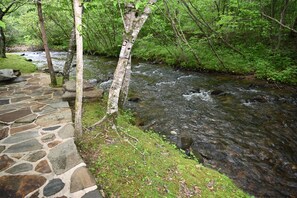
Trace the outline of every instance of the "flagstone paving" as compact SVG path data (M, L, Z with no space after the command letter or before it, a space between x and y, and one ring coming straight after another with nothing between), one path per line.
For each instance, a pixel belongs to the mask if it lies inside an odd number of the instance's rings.
M78 153L74 140L74 130L72 120L72 114L68 102L62 101L61 97L63 93L62 89L48 87L50 80L48 75L43 73L33 73L22 77L24 81L12 84L4 85L0 85L0 198L39 197L72 197L95 198L102 197L97 188L95 181Z

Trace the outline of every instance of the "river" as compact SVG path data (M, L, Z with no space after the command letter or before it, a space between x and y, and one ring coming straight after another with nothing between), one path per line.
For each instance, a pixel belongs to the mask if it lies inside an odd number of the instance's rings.
M140 62L133 64L132 82L130 88L129 100L125 107L135 112L138 124L146 129L151 129L159 132L167 137L171 141L178 141L172 131L178 134L189 134L194 140L192 147L195 152L199 152L204 160L204 164L221 172L233 179L238 186L252 195L259 197L297 197L297 95L296 88L272 85L265 82L245 80L237 77L219 74L207 74L175 70L169 67ZM98 80L98 86L108 89L111 79L117 60L91 56L85 56L85 78ZM25 52L25 57L32 60L39 68L46 66L44 52ZM67 53L61 52L52 52L53 62L56 69L61 70Z

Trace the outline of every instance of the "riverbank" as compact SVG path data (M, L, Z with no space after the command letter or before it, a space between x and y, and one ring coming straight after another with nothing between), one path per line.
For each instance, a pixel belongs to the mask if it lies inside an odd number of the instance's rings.
M177 69L185 71L194 72L213 74L231 75L239 78L261 80L280 85L297 86L297 71L296 62L292 59L289 58L285 60L281 60L281 53L275 57L271 56L270 52L262 46L255 49L257 56L249 57L250 52L243 47L243 53L247 55L246 58L240 55L226 49L223 54L225 59L225 63L223 66L219 64L210 57L209 52L205 52L204 63L203 65L198 67L194 60L185 60L181 61L172 57L170 59L169 54L159 54L155 51L151 54L146 53L141 49L136 48L132 60L134 62L149 62L153 64L165 65ZM43 48L39 46L12 46L7 48L8 52L42 51L43 51ZM113 58L117 59L117 55L97 52L95 51L85 51L85 55L102 56L109 58ZM55 46L50 50L55 51L66 51L65 47L61 46ZM200 50L206 50L204 47ZM291 65L287 66L284 65Z
M222 197L250 197L236 186L228 177L213 170L205 167L197 162L196 160L190 159L173 145L162 139L158 134L151 132L144 132L132 124L136 122L129 112L121 112L117 122L117 130L113 129L107 122L91 131L86 130L82 138L77 141L80 153L99 184L108 197L122 196L120 197ZM86 129L101 118L105 114L106 101L98 103L90 103L84 104L84 113L83 118L84 128Z

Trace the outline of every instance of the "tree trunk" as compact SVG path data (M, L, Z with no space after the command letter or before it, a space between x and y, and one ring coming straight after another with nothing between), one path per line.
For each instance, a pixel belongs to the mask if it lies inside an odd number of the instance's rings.
M126 72L127 72L129 61L129 59L131 63L131 54L132 48L135 42L140 31L148 17L151 12L150 6L154 4L157 0L149 0L149 1L142 14L140 15L136 9L134 3L125 3L125 14L123 17L123 21L125 29L125 32L122 45L118 63L114 75L114 79L109 91L108 105L107 108L107 115L110 116L116 115L118 113L119 101L124 102L124 99L120 101L120 94L122 89L124 94L125 91L123 89L124 85L123 85ZM125 83L126 82L130 81L130 75L126 75Z
M72 61L73 63L73 59L75 52L75 44L76 46L75 38L76 40L75 36L76 32L75 31L75 27L72 28L74 29L72 29L70 38L69 42L69 46L67 54L66 61L64 65L63 72L63 83L64 85L65 81L68 81L69 79L69 75L71 67Z
M6 58L6 50L5 37L4 32L2 27L0 27L0 58Z
M50 53L48 46L46 32L44 22L42 11L42 7L41 0L38 0L37 3L37 7L39 20L42 37L44 48L46 55L47 62L49 70L51 80L51 84L54 86L58 85L57 84L55 73L53 67L51 58Z
M289 2L289 0L284 0L284 4L283 9L281 13L280 22L282 24L284 24L285 17ZM279 28L278 36L278 40L277 44L276 49L279 49L281 44L283 34L282 36L282 33L283 29L284 29L282 25L280 25Z
M131 67L132 69L131 62L131 56L130 56L126 67L125 69L125 73L123 82L122 89L120 93L120 105L124 106L125 103L127 99L128 95L129 88L131 77Z
M133 43L131 41L125 40L124 39L122 46L119 59L118 62L114 75L113 81L109 91L109 96L108 100L107 113L109 115L117 114L118 112L118 106L120 94L122 87L126 71L126 67L128 63L131 52L131 48L133 47Z
M77 63L76 68L76 90L75 111L75 132L77 136L81 136L82 134L82 109L83 89L83 46L82 27L82 5L79 0L73 0L74 8L75 24L76 44L76 59Z

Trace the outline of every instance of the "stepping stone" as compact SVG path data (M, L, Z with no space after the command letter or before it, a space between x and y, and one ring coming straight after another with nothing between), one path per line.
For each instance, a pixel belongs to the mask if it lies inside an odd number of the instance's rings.
M83 162L78 153L75 145L73 140L71 139L67 141L63 143L62 143L51 149L48 155L48 159L49 159L51 164L54 171L57 175L64 173L77 165Z
M40 113L42 114L46 114L51 113L56 111L58 110L54 108L48 105L44 107Z
M61 141L57 140L53 142L50 142L47 146L50 148L52 148L61 143Z
M16 133L17 133L31 129L36 128L37 126L36 124L32 123L33 124L24 125L17 127L12 126L13 128L10 129L10 134L12 135Z
M4 100L0 100L0 105L3 105L11 103L10 102L10 100L8 99L2 99ZM1 93L1 95L2 95L2 94Z
M41 140L44 144L45 143L52 141L55 139L56 139L56 135L54 134L50 134L43 136L41 139Z
M62 139L66 139L69 138L74 137L74 132L75 130L72 124L68 124L66 125L58 131L59 138L60 136Z
M61 102L48 104L52 107L55 108L69 108L69 103L64 101Z
M45 108L46 104L43 104L37 103L33 105L32 104L31 108L34 113L39 112L41 112L44 106Z
M27 155L22 159L30 162L35 162L41 159L45 156L46 156L46 152L42 150L41 151L37 151L28 155Z
M51 127L44 128L41 130L45 131L53 131L61 127L60 125Z
M94 191L89 192L83 196L81 197L84 198L102 198L104 197L100 194L98 190L94 190Z
M40 126L45 127L43 126L55 125L63 123L72 122L72 114L71 110L67 108L68 109L60 110L62 111L57 111L53 113L46 115L45 115L38 117L35 123Z
M5 128L0 129L0 140L1 140L7 137L8 136L9 128L7 127Z
M43 91L41 90L34 90L34 91L31 95L33 98L37 96L38 97L43 96Z
M41 87L38 85L32 85L34 86L30 86L23 88L26 90L30 90L34 91L38 89L39 88Z
M72 175L71 177L70 192L73 193L82 190L86 188L91 187L96 185L96 183L94 179L91 175L86 167L81 167L77 169L76 169Z
M35 139L33 139L17 144L15 144L11 146L4 151L6 153L17 153L24 152L33 151L37 150L42 149L43 146Z
M7 156L8 155L2 155L4 156L0 156L0 171L2 171L10 167L14 164L15 164L15 161Z
M12 156L10 157L17 159L23 158L22 157L26 154L20 153L14 153L9 155Z
M7 123L12 122L18 119L26 116L31 114L31 112L30 108L25 108L12 112L0 115L0 121L5 122Z
M12 175L13 176L4 176L0 177L0 181L1 197L9 198L7 197L15 198L24 197L30 193L41 187L46 182L46 178L42 176L32 175L20 175L16 176Z
M43 173L50 173L52 172L50 167L47 161L48 160L43 160L37 164L35 170L36 172Z
M26 140L28 140L39 136L39 133L36 131L26 131L28 132L24 132L18 133L7 138L3 141L0 143L7 144L12 144L22 142Z
M11 108L11 109L2 110L0 111L0 115L5 113L15 111L16 109L15 108ZM1 107L1 106L0 105L0 107Z
M21 163L23 164L19 164L12 167L6 171L5 172L12 174L16 174L24 172L27 172L33 170L33 165L29 163Z
M23 96L25 97L20 97L11 99L11 102L14 103L26 100L31 99L31 97L29 96Z
M62 180L58 178L59 179L54 179L49 182L44 188L43 194L45 195L43 196L50 196L55 194L59 192L63 189L65 185L62 181Z
M37 117L37 115L35 114L31 114L27 116L19 119L14 122L16 123L31 123L35 121Z
M1 154L3 150L4 151L6 147L1 145L0 148L0 152Z

